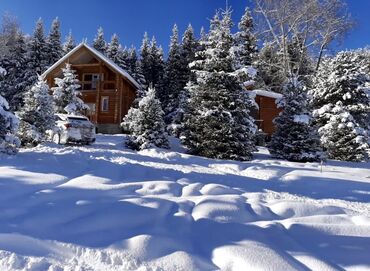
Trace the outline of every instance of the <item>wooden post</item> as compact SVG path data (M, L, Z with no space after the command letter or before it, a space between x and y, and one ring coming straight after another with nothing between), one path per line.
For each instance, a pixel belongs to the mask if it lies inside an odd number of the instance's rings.
M118 94L119 88L119 75L116 71L115 76L116 74L115 83L116 90L115 93L115 104L114 119L114 123L118 123L119 106L118 101L119 103L119 92Z
M101 90L103 83L101 79L101 76L103 72L102 67L102 62L103 61L99 60L99 80L96 95L96 124L98 124L98 119L100 108L100 96Z
M124 87L123 80L122 81L120 77L119 84L119 122L121 122L123 117L122 114L122 101L123 101L122 99L123 85Z

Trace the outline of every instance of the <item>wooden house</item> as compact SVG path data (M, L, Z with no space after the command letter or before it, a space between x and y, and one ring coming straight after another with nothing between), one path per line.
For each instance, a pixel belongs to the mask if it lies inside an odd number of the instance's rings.
M282 94L276 93L275 92L258 89L250 90L255 94L255 98L258 108L253 114L256 121L259 129L261 129L269 138L275 131L275 125L273 121L279 114L283 109L278 108L276 104L276 100L282 98Z
M119 125L133 103L139 85L128 73L102 54L85 43L81 43L44 72L42 75L46 80L50 88L55 86L55 78L62 77L62 68L65 68L67 62L71 65L73 70L75 70L81 85L82 99L88 106L90 110L86 110L85 114L92 122L96 124L98 132L107 133L119 133L121 130Z

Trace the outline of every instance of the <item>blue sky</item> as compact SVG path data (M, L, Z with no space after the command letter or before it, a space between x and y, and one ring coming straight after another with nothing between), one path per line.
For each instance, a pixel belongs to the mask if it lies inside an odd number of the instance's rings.
M103 1L99 0L0 0L0 12L7 11L17 16L25 33L32 33L35 22L39 17L43 18L47 31L53 18L57 16L61 19L63 36L71 29L77 42L86 37L90 43L96 34L96 29L100 26L104 27L106 39L109 40L111 35L116 32L120 37L122 43L128 46L132 44L139 47L145 30L151 35L155 35L159 43L167 50L170 35L173 24L177 23L182 34L188 24L192 24L197 34L202 26L208 28L209 20L213 15L216 9L225 7L225 0L107 0ZM338 48L358 48L370 44L370 0L347 0L350 11L357 22L357 26ZM239 20L245 8L250 2L246 0L228 0L234 11L233 15L235 21Z

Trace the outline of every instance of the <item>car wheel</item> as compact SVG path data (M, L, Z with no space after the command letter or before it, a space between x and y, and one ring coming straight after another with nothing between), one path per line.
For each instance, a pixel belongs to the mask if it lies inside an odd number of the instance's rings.
M60 135L57 133L53 135L52 141L57 144L60 144Z

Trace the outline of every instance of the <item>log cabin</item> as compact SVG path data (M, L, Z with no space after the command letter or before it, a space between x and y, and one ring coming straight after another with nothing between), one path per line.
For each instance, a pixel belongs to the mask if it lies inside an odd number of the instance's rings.
M255 96L255 100L258 106L258 109L252 113L254 118L255 118L258 129L262 130L266 134L267 140L274 133L276 129L275 125L273 121L279 114L283 110L277 107L276 100L282 98L282 94L277 93L260 89L251 90Z
M88 105L89 109L84 112L87 117L96 125L98 133L121 133L120 124L123 118L127 113L135 98L137 89L139 88L139 84L125 71L105 56L85 43L81 43L58 61L41 75L47 82L50 88L55 86L55 78L62 77L62 68L65 68L67 62L71 65L73 70L75 70L81 85L82 100Z

